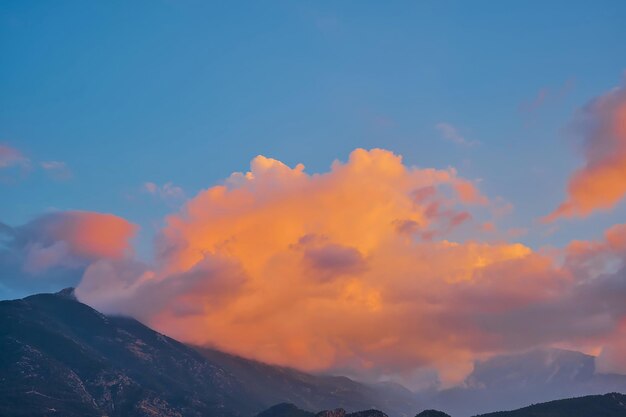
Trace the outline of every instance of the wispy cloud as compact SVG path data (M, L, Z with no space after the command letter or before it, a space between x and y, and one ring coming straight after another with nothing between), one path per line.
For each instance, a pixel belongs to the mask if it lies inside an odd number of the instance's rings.
M181 200L185 198L185 194L184 190L180 187L175 185L171 182L167 182L160 186L153 182L147 182L142 185L142 190L147 193L160 198L164 200L172 201Z
M5 144L0 144L0 182L5 183L11 183L27 175L31 168L31 160L22 153L22 152L15 148Z
M480 143L477 141L468 139L460 133L459 129L449 123L441 122L435 125L435 127L440 133L443 138L444 139L458 145L469 147L474 146Z
M40 163L41 168L46 171L49 175L55 179L60 180L66 180L72 178L73 174L65 162L59 161L45 161Z
M20 178L26 177L29 173L36 169L41 169L54 179L59 180L66 180L72 178L72 173L65 162L53 160L39 162L30 158L17 148L4 144L0 144L0 180L6 182L12 182Z
M575 83L574 79L570 78L563 83L563 85L557 88L543 87L538 90L533 99L521 103L520 110L524 113L531 114L537 111L549 103L555 103L564 98L574 89Z
M30 166L30 160L26 157L17 149L4 144L0 144L0 169L15 167L15 166L26 167Z

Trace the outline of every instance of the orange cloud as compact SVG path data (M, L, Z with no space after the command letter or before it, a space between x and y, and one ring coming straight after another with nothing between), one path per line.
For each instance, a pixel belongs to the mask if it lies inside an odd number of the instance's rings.
M118 259L129 253L131 249L129 240L135 233L138 227L115 215L78 211L67 211L45 215L22 227L18 233L19 243L26 252L26 259L24 269L31 272L39 272L62 263L76 263L76 259L90 261L103 258Z
M574 173L569 181L567 192L569 197L555 211L546 217L544 221L553 221L562 217L585 217L597 210L609 210L622 200L626 192L626 87L620 87L598 98L589 104L581 113L581 123L585 133L585 165Z
M78 211L65 211L45 214L22 226L12 227L0 223L0 285L6 297L19 297L36 292L49 291L56 291L60 288L77 285L87 267L92 263L102 259L113 260L120 260L132 257L133 253L130 241L138 227L121 218L113 215Z
M455 242L449 232L470 219L469 208L488 211L490 202L454 171L407 167L399 156L387 151L356 149L345 163L335 161L327 174L308 174L301 163L293 168L263 155L253 159L249 173L234 173L222 184L200 192L179 212L168 217L157 241L157 265L144 265L128 259L100 260L89 266L77 291L78 298L105 312L130 314L174 337L191 343L206 344L258 360L316 371L338 370L363 377L394 375L409 381L421 371L435 369L446 384L463 378L477 357L516 349L581 340L602 341L614 332L621 313L618 307L595 302L607 285L592 286L588 310L578 311L581 285L595 270L585 267L596 256L617 256L611 245L620 246L621 228L611 229L597 251L570 252L565 266L559 266L553 258L516 243Z
M72 247L72 251L80 256L96 258L120 258L130 249L129 240L137 231L137 227L124 219L114 215L89 212L71 211L64 213L62 222L58 223L54 229L54 233L58 239L66 241Z

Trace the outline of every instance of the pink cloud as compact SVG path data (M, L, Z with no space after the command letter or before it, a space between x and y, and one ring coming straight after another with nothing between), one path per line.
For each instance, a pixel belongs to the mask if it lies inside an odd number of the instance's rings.
M598 210L609 210L616 206L626 195L626 88L622 86L594 100L583 109L579 116L579 125L584 135L584 153L585 161L583 166L573 173L569 180L566 199L556 210L543 219L548 222L561 218L585 217Z
M114 215L79 211L67 211L47 214L17 230L19 243L27 253L24 269L31 272L41 272L53 266L63 265L69 266L103 258L118 259L131 254L130 238L135 234L137 227L123 219Z
M20 151L7 145L0 144L0 169L5 168L16 166L20 166L24 167L29 165L30 163L29 159L24 156Z

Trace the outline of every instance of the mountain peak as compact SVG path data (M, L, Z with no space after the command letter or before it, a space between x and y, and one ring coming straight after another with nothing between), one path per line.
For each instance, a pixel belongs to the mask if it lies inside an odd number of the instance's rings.
M496 356L484 361L477 362L472 372L466 381L468 386L501 389L505 387L516 388L523 386L536 386L540 384L563 384L575 381L586 381L593 377L595 370L595 357L578 352L552 348L536 349L518 354Z
M343 417L347 414L346 413L345 409L341 408L336 408L338 409L330 410L325 410L320 412L316 414L316 417Z
M58 295L60 297L69 299L73 300L77 300L77 298L75 294L75 288L73 287L67 287L54 294Z
M312 412L306 411L299 408L292 403L281 403L273 406L266 410L260 413L255 417L313 417L314 415Z
M425 410L416 415L415 417L449 417L451 416L441 411L430 409L429 410Z

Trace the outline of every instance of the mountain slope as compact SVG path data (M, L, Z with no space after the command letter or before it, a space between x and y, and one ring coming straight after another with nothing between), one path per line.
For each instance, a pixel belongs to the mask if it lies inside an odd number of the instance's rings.
M198 352L153 331L134 320L116 317L107 317L65 295L41 294L14 301L5 301L0 303L0 383L0 415L16 415L117 416L128 415L199 416L203 415L226 416L234 415L238 385L234 377L205 360Z
M476 417L626 417L626 395L615 393L610 394L589 396L562 400L558 400L526 407L516 410L490 413L481 415Z
M336 376L313 375L285 367L273 366L210 349L198 348L199 352L212 362L218 364L233 375L242 385L248 397L261 399L268 404L276 404L282 402L292 403L307 410L325 410L340 407L352 412L359 410L375 408L383 410L395 416L412 416L419 405L414 394L405 388L394 384L393 389L386 384L371 386L356 382L346 377Z
M132 319L119 317L107 317L74 299L70 290L55 294L41 294L18 300L0 302L0 416L50 415L77 416L205 416L228 417L251 416L277 402L290 401L301 407L320 410L340 406L352 410L384 407L383 395L373 388L342 377L315 376L289 369L272 366L207 349L197 350L158 333ZM405 404L406 398L396 400L388 398L395 405L396 415L410 414L417 408L413 403ZM405 405L403 414L400 408L396 403Z

